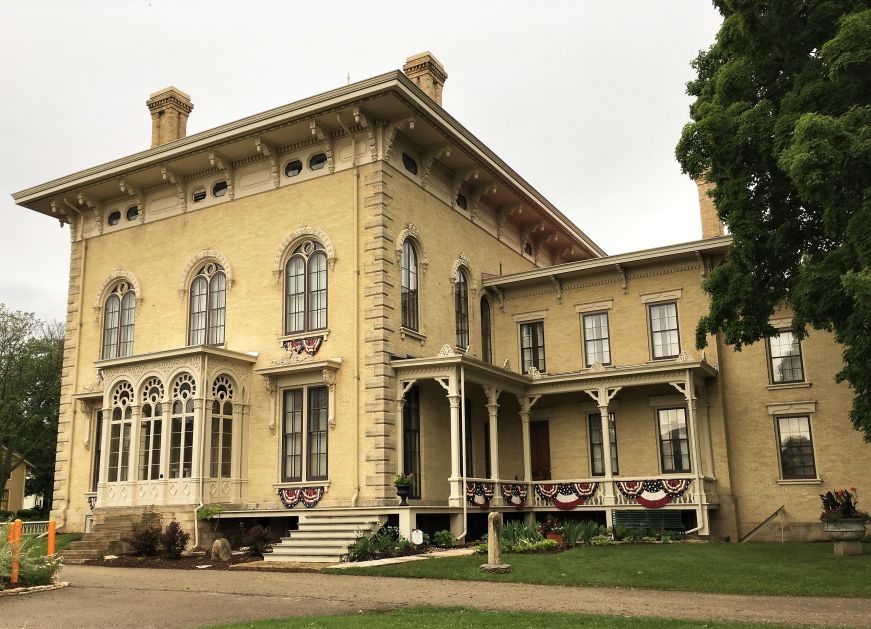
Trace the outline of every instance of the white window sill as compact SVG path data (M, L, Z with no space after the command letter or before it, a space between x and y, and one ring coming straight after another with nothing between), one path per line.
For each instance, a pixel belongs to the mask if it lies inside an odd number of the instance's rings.
M806 388L811 386L811 382L796 382L794 383L770 384L767 387L768 390L781 390L802 388Z
M402 339L409 338L419 341L421 345L425 344L427 338L425 334L410 329L405 327L400 327L400 336Z
M821 485L824 480L817 478L813 479L778 479L776 484L785 486L794 485Z
M327 328L326 329L311 331L301 332L277 337L277 340L281 343L289 341L320 336L326 341L330 333L331 329Z
M323 487L325 491L329 488L330 482L328 479L323 481L304 481L284 482L274 483L272 487L276 490L281 489L316 487Z

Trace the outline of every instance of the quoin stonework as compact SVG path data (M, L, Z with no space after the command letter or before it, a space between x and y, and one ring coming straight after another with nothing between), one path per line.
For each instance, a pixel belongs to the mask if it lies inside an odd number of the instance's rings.
M700 283L728 254L730 242L700 181L702 240L611 256L440 106L447 72L433 55L423 52L396 70L187 137L192 98L174 86L151 94L152 148L16 193L16 204L68 224L72 243L65 355L53 514L70 531L132 518L149 504L191 526L201 505L221 504L224 519L268 518L274 530L287 531L332 521L353 530L392 520L408 535L413 528L484 532L488 509L514 514L572 513L618 526L643 522L739 540L776 512L788 540L819 537L818 495L823 488L854 486L871 495L867 462L871 451L847 420L852 393L832 378L841 367L840 350L828 333L815 332L799 343L785 309L772 320L780 335L737 353L714 337L704 353L694 349L694 327L710 303ZM342 546L289 535L271 559L328 560ZM409 507L399 507L393 480L400 473L414 474ZM760 529L757 539L782 535L778 525Z

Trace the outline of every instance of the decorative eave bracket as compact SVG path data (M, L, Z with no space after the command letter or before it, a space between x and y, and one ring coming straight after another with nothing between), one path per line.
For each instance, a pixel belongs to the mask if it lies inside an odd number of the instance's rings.
M187 210L185 182L184 177L180 176L166 167L161 167L161 172L163 180L168 181L176 187L177 195L180 209L184 214Z
M122 179L119 183L120 190L128 195L130 198L135 200L139 210L138 221L139 219L140 224L144 223L145 214L144 199L140 191L138 190L128 182Z
M477 168L473 168L466 171L463 171L456 173L451 182L451 202L453 207L457 208L456 201L461 187L464 182L477 181L479 176L479 172Z
M211 166L217 168L224 173L227 184L227 195L230 200L234 200L234 190L233 183L234 169L232 160L231 160L217 151L211 151L209 154L209 159Z
M366 116L359 107L353 107L352 112L355 122L368 132L370 155L373 163L377 161L377 144L375 128L370 123Z
M406 129L413 130L415 126L414 115L408 117L390 122L387 126L384 137L384 158L386 162L391 158L393 150L395 146L395 140L398 132Z
M428 150L424 156L422 164L421 187L426 188L427 185L431 177L432 167L437 159L450 157L451 153L451 149L450 145L444 145Z
M278 152L276 147L262 138L257 136L254 140L256 150L263 155L270 161L273 186L274 188L278 188L280 184L280 180L278 164Z
M334 172L335 167L334 160L334 145L331 133L316 122L313 119L310 124L311 135L315 136L318 140L325 145L325 151L327 158L328 169L330 173Z

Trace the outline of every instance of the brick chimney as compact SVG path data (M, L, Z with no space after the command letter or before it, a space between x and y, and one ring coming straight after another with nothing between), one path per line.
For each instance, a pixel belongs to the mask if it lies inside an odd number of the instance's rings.
M708 192L713 190L714 186L705 180L703 175L701 178L694 180L697 186L700 206L700 211L702 231L702 238L705 239L718 237L724 235L724 226L718 215L713 199L709 196Z
M151 113L152 123L152 148L161 145L186 137L186 126L189 115L193 108L189 95L174 87L170 86L151 94L146 103Z
M406 76L410 79L437 104L442 105L442 93L444 84L447 78L447 73L442 65L428 50L421 53L408 57L402 69Z

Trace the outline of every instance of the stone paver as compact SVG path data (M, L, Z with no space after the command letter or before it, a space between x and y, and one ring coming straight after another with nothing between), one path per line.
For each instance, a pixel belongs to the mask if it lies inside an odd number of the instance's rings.
M118 627L195 627L208 624L292 616L354 613L358 611L422 605L463 606L487 610L524 610L611 614L627 616L643 615L705 620L867 627L871 628L871 599L849 599L745 596L616 589L405 579L302 573L251 573L134 569L70 566L64 568L63 578L71 583L70 587L56 591L9 598L0 603L0 627Z

